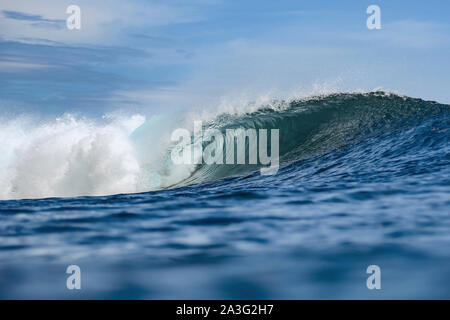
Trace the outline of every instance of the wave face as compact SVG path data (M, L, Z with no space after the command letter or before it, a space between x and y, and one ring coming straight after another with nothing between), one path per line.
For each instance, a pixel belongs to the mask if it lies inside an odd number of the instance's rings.
M4 121L0 129L0 137L9 142L1 147L0 170L0 198L5 199L81 196L142 192L207 182L253 172L259 169L259 165L174 165L168 155L174 146L169 139L171 131L181 124L165 116L154 117L146 120L141 115L127 117L109 117L101 123L67 116L50 123L35 125L30 120L22 119ZM334 94L295 101L276 101L253 112L247 113L222 114L204 123L204 129L215 128L224 133L229 128L279 129L280 165L284 166L329 152L351 144L355 145L370 137L416 126L431 118L448 116L450 106L381 92L373 92L365 94ZM185 127L192 129L193 123L184 122ZM199 141L193 141L194 146Z
M264 107L256 112L242 115L222 114L205 127L218 129L224 133L226 129L244 128L265 129L279 129L280 163L286 165L335 150L350 144L356 144L366 138L398 129L406 129L419 125L427 119L437 116L448 115L450 106L381 92L373 92L368 94L335 94L297 101L285 102L274 102L271 107ZM188 184L209 181L257 170L259 167L255 165L204 165L197 167L194 173L178 185ZM246 141L246 150L248 150L248 141Z
M212 165L176 166L170 163L168 155L174 146L170 141L170 134L176 127L191 128L194 123L174 121L173 117L110 117L99 122L67 117L49 124L37 125L22 119L3 123L2 138L10 142L1 151L2 198L7 198L110 194L124 192L116 195L0 201L0 275L8 275L1 278L0 298L74 298L86 298L215 299L379 299L450 298L450 288L444 279L450 279L450 143L450 106L381 92L363 94L336 94L294 101L278 101L252 112L224 113L203 121L205 128L280 128L280 167L276 175L261 175L257 166ZM86 277L78 294L66 289L62 277L67 265L78 264ZM373 263L381 267L382 291L366 289L366 268Z

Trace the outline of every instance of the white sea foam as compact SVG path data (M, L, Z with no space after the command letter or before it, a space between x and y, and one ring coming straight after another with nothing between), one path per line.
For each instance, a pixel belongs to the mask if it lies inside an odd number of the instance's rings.
M144 117L137 115L121 119L113 117L106 119L100 124L90 120L80 119L69 115L55 120L40 124L33 123L32 119L20 118L8 121L2 120L0 127L0 138L2 142L0 149L0 198L5 199L89 195L100 195L139 191L140 165L129 137L130 133L145 121Z

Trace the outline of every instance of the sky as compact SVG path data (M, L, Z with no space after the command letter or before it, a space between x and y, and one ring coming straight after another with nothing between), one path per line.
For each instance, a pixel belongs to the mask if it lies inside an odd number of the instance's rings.
M155 114L187 108L207 108L213 105L254 101L268 97L279 99L331 91L346 91L382 89L444 103L450 103L450 20L450 3L446 1L348 0L291 1L179 0L150 1L86 0L0 0L0 115L35 114L58 116L68 113L77 113L88 116L98 116L117 110ZM366 25L368 5L377 4L381 10L381 30L369 30ZM81 30L69 30L66 26L68 5L78 5L81 10Z

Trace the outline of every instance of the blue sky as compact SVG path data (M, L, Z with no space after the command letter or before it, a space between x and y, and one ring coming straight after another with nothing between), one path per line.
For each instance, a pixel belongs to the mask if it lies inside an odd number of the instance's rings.
M157 113L178 108L202 107L241 98L257 100L261 96L284 98L296 93L303 94L325 90L368 90L380 88L450 104L450 25L448 19L450 3L442 1L299 1L237 1L203 0L182 1L54 0L26 1L3 1L0 5L0 114L38 113L52 116L72 112L96 116L119 109L132 112ZM368 30L366 26L366 9L371 3L381 7L382 30ZM80 5L82 30L68 30L65 25L67 5Z

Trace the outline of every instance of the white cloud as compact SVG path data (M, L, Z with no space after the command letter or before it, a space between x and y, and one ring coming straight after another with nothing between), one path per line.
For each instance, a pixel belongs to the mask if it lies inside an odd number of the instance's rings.
M41 69L48 68L52 67L52 66L45 64L32 63L23 61L17 61L14 60L10 61L0 61L0 69L5 72L15 71L13 72L15 72L19 70L23 70L32 69L32 70L37 69Z
M202 19L200 12L192 6L146 1L115 1L100 0L96 1L82 0L44 0L38 1L16 0L2 3L0 9L2 17L0 21L0 36L6 40L17 40L21 41L25 38L37 38L72 44L116 44L126 39L126 31L134 28L142 30L157 26L162 26L177 23L185 23L197 21ZM7 18L3 11L14 11L29 15L35 15L47 20L67 20L66 8L72 4L77 4L81 10L81 30L69 30L65 28L48 28L48 24L40 25L35 21L29 21Z

